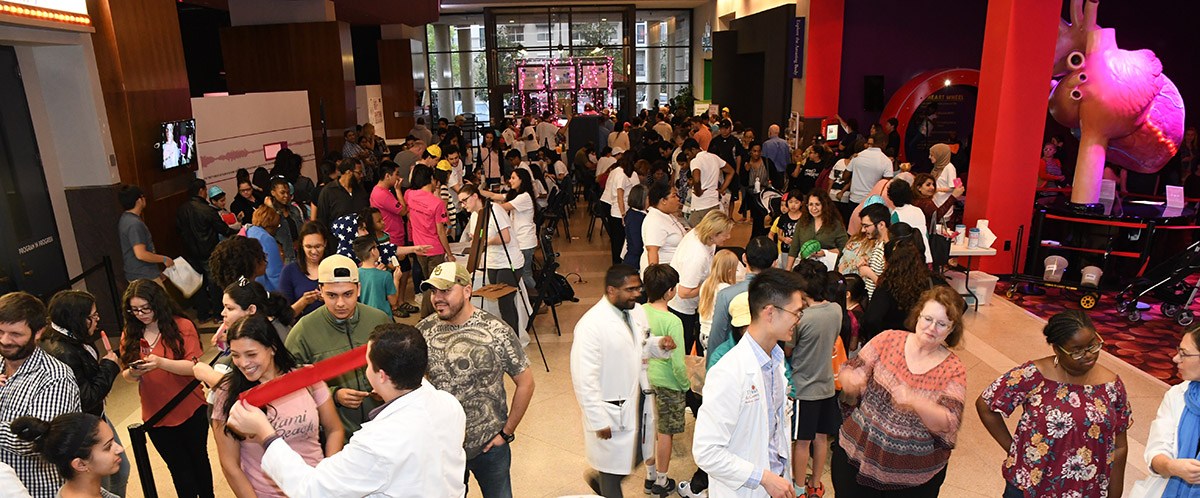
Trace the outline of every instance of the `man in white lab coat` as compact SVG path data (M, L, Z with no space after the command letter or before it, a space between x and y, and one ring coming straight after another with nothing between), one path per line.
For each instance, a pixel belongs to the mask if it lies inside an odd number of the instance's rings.
M366 375L375 393L385 402L370 414L371 420L366 422L342 451L323 460L315 467L309 465L274 430L262 410L238 402L231 411L228 425L264 447L262 466L267 475L291 498L360 497L464 497L466 491L463 479L466 461L464 448L465 415L460 403L451 394L437 390L423 378L428 364L427 345L420 331L408 324L382 324L373 329L368 341Z
M748 289L751 321L739 343L708 371L704 391L704 401L696 420L693 444L695 464L709 474L709 496L714 498L733 497L751 497L792 498L796 496L789 474L790 438L784 353L777 343L790 339L802 313L804 302L798 275L779 269L767 269L758 274L751 282Z
M580 318L575 327L570 366L574 391L581 408L587 461L599 474L598 483L592 486L596 492L606 498L622 498L621 482L633 469L638 438L639 398L643 389L650 388L644 374L644 362L649 358L667 358L676 345L669 336L647 338L649 327L645 312L636 302L642 291L642 284L637 269L626 265L615 265L608 270L605 280L605 297Z

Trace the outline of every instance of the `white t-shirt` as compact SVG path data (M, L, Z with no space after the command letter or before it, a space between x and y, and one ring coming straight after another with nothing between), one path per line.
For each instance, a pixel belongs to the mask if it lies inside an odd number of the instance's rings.
M671 215L662 212L652 206L648 211L642 225L642 231L643 245L647 247L652 246L658 247L658 263L663 264L669 264L672 260L677 248L685 233L684 225ZM648 250L644 250L640 259L640 270L644 271L649 264L648 259Z
M604 156L599 158L597 162L596 175L597 178L603 175L616 163L616 159L610 156Z
M540 198L547 194L546 190L539 178L535 176L534 172L527 161L522 161L517 168L526 170L529 173L532 180L532 185L535 196Z
M683 237L671 261L671 265L679 274L679 286L698 289L707 277L711 269L711 264L715 251L715 247L703 244L698 238L695 229ZM698 308L699 296L688 299L682 299L677 295L668 303L669 307L683 314L695 314Z
M928 240L928 221L925 216L923 211L917 207L909 204L894 209L893 213L898 221L906 223L920 232L925 249L925 257L926 263L933 263Z
M525 266L522 252L521 253L509 213L498 205L493 203L491 209L496 218L487 220L489 229L488 234L489 238L496 236L505 228L509 229L510 241L502 245L487 245L486 256L487 260L485 265L486 269L509 269L511 260L511 268L519 269ZM480 213L472 213L467 226L467 233L473 236L477 234L477 229Z
M945 188L953 190L955 177L957 179L956 169L953 164L947 164L936 180L936 188ZM936 206L940 206L950 198L950 192L938 192L933 195L932 199ZM942 218L948 218L952 216L955 208L951 207Z
M528 193L521 193L508 202L513 208L511 213L513 221L513 226L517 227L517 245L522 249L532 249L537 247L537 227L533 223L533 199L530 198Z
M839 201L838 196L845 184L841 179L848 168L846 160L838 159L831 171L830 177L831 183L831 187L829 191L830 198L835 202L849 202L849 191Z
M876 147L865 149L850 161L850 169L852 173L851 184L849 192L849 201L856 204L861 202L868 197L875 184L884 178L889 178L893 176L892 162Z
M558 160L554 165L554 170L556 175L566 175L570 172L564 161Z
M611 204L610 215L611 217L621 218L625 215L617 201L617 193L619 189L622 190L622 199L625 209L629 209L628 201L630 192L633 186L638 185L640 182L636 172L631 176L626 176L622 170L618 170L610 174L607 180L606 186L601 197L601 201Z
M553 148L556 144L555 137L559 130L558 126L551 122L547 121L543 121L536 126L537 139L540 146Z
M727 162L721 157L706 151L701 151L690 162L691 169L700 171L700 186L702 190L700 197L693 195L691 205L693 211L711 208L720 204L718 190L723 179L722 169Z

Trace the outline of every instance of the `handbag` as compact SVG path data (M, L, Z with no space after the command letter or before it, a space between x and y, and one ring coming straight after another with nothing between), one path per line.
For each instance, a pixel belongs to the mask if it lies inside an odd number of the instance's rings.
M952 240L935 230L937 217L936 210L930 218L928 230L928 242L934 268L940 268L945 267L948 263Z
M203 277L197 272L193 268L183 257L174 258L174 265L165 269L163 273L171 283L179 289L185 298L189 298L197 292L203 282Z

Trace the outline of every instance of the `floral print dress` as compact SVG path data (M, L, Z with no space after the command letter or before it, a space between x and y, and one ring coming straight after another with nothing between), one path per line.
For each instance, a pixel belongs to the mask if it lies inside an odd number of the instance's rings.
M1023 490L1027 497L1060 497L1064 498L1107 497L1110 474L1114 458L1116 436L1126 431L1132 423L1131 410L1124 385L1119 378L1109 383L1094 385L1063 384L1046 378L1032 361L1011 370L994 381L981 395L989 408L1007 417L1019 406L1024 409L1003 468L1003 475L1008 482Z

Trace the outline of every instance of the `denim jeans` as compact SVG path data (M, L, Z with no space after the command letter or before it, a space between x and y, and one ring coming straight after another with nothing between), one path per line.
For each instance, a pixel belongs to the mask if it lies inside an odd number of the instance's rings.
M482 453L466 462L466 475L464 475L464 482L469 482L469 474L474 474L480 488L481 493L484 498L512 498L510 469L511 461L511 450L507 444L492 447L487 453Z
M124 498L130 473L130 464L129 462L132 452L124 454L117 473L112 475L103 477L100 483L104 489L120 497ZM118 434L110 420L105 415L104 420L113 432L115 444L122 445Z

